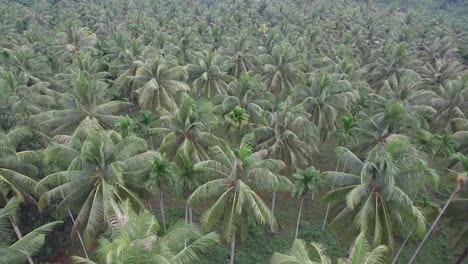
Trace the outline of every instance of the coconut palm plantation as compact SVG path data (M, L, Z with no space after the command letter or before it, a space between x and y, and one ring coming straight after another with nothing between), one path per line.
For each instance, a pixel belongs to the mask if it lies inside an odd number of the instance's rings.
M46 263L107 264L159 263L164 264L287 264L364 264L413 264L468 263L468 2L459 0L123 0L0 0L0 264Z

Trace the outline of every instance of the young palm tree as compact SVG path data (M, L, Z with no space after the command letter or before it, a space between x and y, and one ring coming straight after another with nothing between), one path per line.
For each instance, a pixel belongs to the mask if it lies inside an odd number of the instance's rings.
M352 254L346 259L339 259L338 264L358 264L362 263L371 264L381 264L385 263L386 258L385 257L386 252L387 254L388 249L385 245L380 245L372 249L369 244L366 237L365 233L360 233L356 239L353 246L352 250Z
M147 145L143 139L132 137L124 139L117 133L113 131L90 131L81 145L75 148L64 145L54 144L47 151L47 159L64 165L64 170L48 175L38 183L37 188L48 189L40 198L40 206L44 207L52 203L57 203L57 212L62 216L69 210L75 210L78 214L72 230L72 236L79 232L84 232L84 241L91 245L92 241L105 225L105 222L108 218L108 211L113 200L130 199L135 207L144 208L137 194L143 195L148 193L141 183L140 178L147 174L149 165L147 160L152 154L147 152Z
M11 236L10 223L12 218L17 218L17 212L21 201L17 197L12 197L3 208L0 208L0 235L2 239L0 243L0 263L5 264L19 264L28 261L32 262L31 256L36 255L41 249L45 242L46 235L52 231L52 229L63 222L57 221L46 224L33 230L12 244L9 244L9 237Z
M271 264L282 264L286 263L307 264L317 263L318 264L332 264L330 257L326 255L326 251L325 247L320 244L315 242L311 242L309 247L303 240L299 239L295 239L291 248L287 254L283 254L276 252L272 255ZM309 254L311 248L315 254ZM318 256L318 258L314 258L314 256Z
M160 236L160 227L154 216L150 212L144 211L138 214L133 210L127 201L123 205L119 206L114 205L113 207L119 207L113 214L109 220L110 229L107 236L100 238L97 253L99 261L95 262L78 257L73 258L76 263L85 263L89 264L94 263L110 264L139 263L199 263L200 259L200 254L206 253L209 249L218 243L220 237L215 232L203 234L197 226L178 223L172 226ZM189 241L189 244L185 244L184 241Z
M298 216L296 226L295 235L295 239L297 239L298 233L304 201L306 195L311 194L311 199L312 201L317 190L317 184L320 174L314 167L310 167L303 170L300 169L292 175L296 179L294 185L294 196L300 199L300 204Z
M255 191L256 188L269 189L271 190L276 186L271 176L271 168L277 168L279 160L261 160L251 154L251 148L247 145L243 145L236 154L231 150L227 148L224 150L218 146L212 147L210 156L212 160L201 161L194 167L203 171L207 176L217 178L198 187L192 194L189 201L194 203L211 199L216 199L215 203L202 215L202 224L208 230L213 229L217 224L221 224L223 228L222 236L224 241L229 242L231 246L230 264L234 263L236 239L243 243L247 237L249 222L251 220L261 225L272 223L276 228L276 222L267 205Z
M120 133L122 136L124 138L136 136L136 130L137 124L135 120L126 115L127 116L120 116L117 120L115 124L116 131Z

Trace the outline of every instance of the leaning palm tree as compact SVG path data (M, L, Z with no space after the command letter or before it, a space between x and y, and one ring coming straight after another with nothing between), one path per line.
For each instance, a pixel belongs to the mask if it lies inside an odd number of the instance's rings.
M175 58L170 57L158 58L150 60L137 69L133 81L138 88L136 92L138 96L138 102L142 110L155 112L160 110L161 108L171 112L175 111L177 107L177 100L190 90L189 86L184 81L188 78L188 74L185 68L177 65Z
M313 200L315 194L317 190L317 185L320 173L314 167L310 167L303 170L300 169L292 175L296 179L294 187L294 196L301 199L295 233L295 239L297 239L298 233L304 201L306 195L310 194Z
M256 188L268 189L272 190L275 186L271 179L271 168L275 168L279 165L277 160L262 160L251 154L251 148L247 145L243 145L236 154L229 148L223 149L218 146L212 147L210 155L211 160L202 161L195 166L195 168L202 170L207 176L217 178L202 185L195 190L190 198L189 202L195 203L212 199L216 199L215 203L202 215L202 224L209 231L219 224L223 226L222 236L225 242L229 242L231 247L230 264L234 263L236 239L243 243L247 237L249 224L251 220L261 225L272 223L276 229L276 222L268 207L262 199L255 191Z
M219 237L215 232L203 234L197 226L178 223L172 226L160 236L160 227L154 216L150 212L144 211L138 214L131 207L128 202L124 202L121 206L113 205L115 209L109 220L110 229L107 236L100 238L97 253L98 261L96 262L84 259L80 257L73 257L75 263L85 263L89 264L96 263L109 264L140 263L167 263L182 264L199 263L200 259L200 254L206 253L209 249L218 243Z
M85 241L90 245L94 237L102 231L108 216L108 210L112 201L125 198L130 199L135 207L143 208L138 195L148 193L139 179L147 174L149 165L147 160L151 155L147 150L147 146L145 140L139 138L131 137L124 139L117 133L113 131L89 131L81 146L71 147L66 145L54 144L46 151L46 160L54 161L65 170L48 175L38 183L37 188L48 189L41 197L39 203L42 208L52 203L57 204L57 213L62 216L72 210L78 212L78 215L72 229L72 235L83 232Z
M325 247L320 244L315 242L311 242L309 247L302 239L295 239L291 248L287 254L283 254L276 252L272 255L271 264L284 264L288 263L301 264L332 264L330 257L327 256ZM314 254L309 253L312 248Z
M10 224L11 219L17 218L17 213L20 203L20 201L16 196L8 201L4 207L0 209L0 235L2 239L0 243L0 264L17 264L24 263L29 260L31 264L31 256L37 254L45 243L46 235L52 231L52 229L63 222L57 221L49 223L35 229L19 239L19 240L11 244L8 238L11 236L9 224Z

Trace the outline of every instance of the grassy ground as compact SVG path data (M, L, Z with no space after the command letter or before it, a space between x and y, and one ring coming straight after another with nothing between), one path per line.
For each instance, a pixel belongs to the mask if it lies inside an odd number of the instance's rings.
M286 194L278 195L276 216L282 228L278 234L272 235L265 227L252 227L247 242L243 245L238 246L235 263L242 264L258 264L269 263L274 252L286 253L293 242L299 202ZM322 228L325 206L321 207L319 197L314 201L307 200L304 205L303 215L298 236L308 242L315 241L326 246L328 255L334 259L345 257L353 236L353 226L328 226L324 231ZM442 225L429 239L418 256L416 263L431 264L454 263L456 258L461 252L452 250L446 245L452 230L447 225ZM229 251L226 245L217 245L204 258L202 263L211 264L226 263L229 258ZM175 200L169 201L173 206L166 209L167 218L169 224L184 218L184 206ZM407 263L421 238L413 237L402 253L398 263ZM199 216L202 211L195 209L195 216ZM396 245L396 251L401 240L397 238ZM160 213L156 209L155 213L159 219ZM389 254L388 264L392 259ZM271 199L265 197L266 202ZM198 222L198 217L194 218Z

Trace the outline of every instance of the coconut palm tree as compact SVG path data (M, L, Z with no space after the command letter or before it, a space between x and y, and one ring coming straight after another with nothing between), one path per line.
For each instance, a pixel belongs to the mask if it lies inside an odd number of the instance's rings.
M332 264L330 257L326 255L326 250L324 246L315 242L310 242L310 248L302 239L295 239L291 248L287 254L283 254L275 252L271 260L272 264L294 263L299 264L310 264L314 263L327 264ZM367 241L364 233L360 233L353 244L352 253L346 260L342 258L338 260L338 264L343 264L347 263L356 264L364 263L369 264L382 264L385 260L385 254L387 251L387 247L382 245L372 249ZM310 254L312 248L314 254Z
M358 158L355 154L344 148L338 150L341 161L345 163L348 172L325 172L326 175L334 180L334 185L340 187L328 193L324 199L338 207L339 212L333 221L340 219L352 219L358 230L367 232L373 236L373 242L376 246L383 242L393 249L393 230L410 222L414 226L416 234L422 234L425 230L425 219L420 209L415 206L404 190L403 184L397 185L398 179L413 175L412 171L400 174L398 164L404 162L404 158L399 163L393 160L391 152L397 151L402 144L397 143L389 148L394 150L375 149L370 153L368 158L364 161ZM344 201L345 205L338 205Z
M320 173L314 167L310 167L303 170L300 169L295 173L292 176L296 179L294 185L294 190L293 195L301 199L299 210L296 227L295 234L295 239L297 239L303 206L306 195L311 194L311 200L313 200L314 196L317 191L317 184L319 179Z
M335 76L328 74L320 74L317 76L311 76L307 84L302 86L298 86L295 91L295 96L299 101L301 106L310 114L312 122L316 125L322 140L327 139L330 133L336 132L336 120L340 115L349 114L350 106L357 101L358 95L356 91L351 89L352 87L348 81L340 80Z
M191 97L186 97L177 111L169 114L160 118L158 127L149 130L151 134L164 133L165 135L158 152L166 154L169 159L174 160L186 155L195 161L199 161L209 159L206 151L209 146L223 144L222 140L210 133L206 132L205 128L214 120L211 119L211 110L202 103L196 103Z
M193 223L193 218L192 207L188 200L195 189L197 189L204 181L203 173L199 169L195 168L196 163L190 159L186 157L182 157L179 162L177 176L175 180L175 187L178 193L182 195L183 198L187 200L186 207L186 223Z
M261 57L260 60L263 66L260 69L262 76L261 80L267 83L267 91L286 97L295 85L300 84L304 78L303 73L300 69L301 62L298 59L295 51L289 48L285 45L275 45L272 50L271 54L266 54Z
M332 264L330 257L326 255L326 251L325 247L320 244L315 242L311 242L309 247L303 240L299 239L295 239L291 248L287 254L283 254L276 252L273 255L271 261L272 264L282 264L286 263L307 264L318 263L323 264ZM309 254L311 248L315 254Z
M35 187L37 183L33 177L37 175L38 169L34 164L35 161L39 160L36 152L32 151L15 151L20 143L32 136L31 130L25 127L18 126L7 133L0 133L0 188L2 195L0 195L0 204L5 204L10 194L20 196L31 194L36 194Z
M212 159L200 162L194 167L201 170L209 177L216 178L198 187L191 195L189 202L194 203L207 200L216 199L215 203L202 215L202 224L208 230L212 230L216 225L220 224L223 226L222 233L223 240L230 243L231 248L230 263L234 263L236 239L243 243L247 237L247 233L250 221L263 225L270 223L276 228L276 222L268 207L262 199L254 190L257 188L274 190L275 184L271 176L272 172L271 168L277 168L281 162L274 160L262 160L251 154L251 148L247 145L243 145L235 154L229 147L223 150L220 146L215 146L210 149Z
M227 66L224 62L222 57L215 51L213 52L203 51L201 52L196 52L191 60L191 64L187 65L187 69L192 79L194 79L193 86L198 98L205 96L210 98L218 94L227 94L229 84L233 79L233 77L227 74Z
M35 116L39 120L41 120L40 125L51 129L53 134L73 134L77 129L81 129L84 125L94 124L95 127L112 128L118 118L116 114L127 108L131 104L121 101L112 101L107 98L107 86L104 82L93 79L88 72L81 71L77 75L72 89L63 94L61 100L62 108L47 111Z
M115 200L130 199L135 207L144 208L138 195L144 195L148 193L139 179L148 173L149 164L147 160L151 155L147 150L147 146L145 140L133 137L122 138L119 134L113 131L89 131L81 146L71 146L55 144L46 150L47 160L55 161L65 169L48 175L38 183L37 188L42 188L48 190L42 194L39 204L42 208L51 204L57 204L57 213L62 216L69 210L75 210L78 214L72 230L72 235L83 232L85 242L90 246L93 240L103 229L109 214L110 203Z
M170 112L177 110L177 103L183 95L191 89L189 87L184 81L188 79L188 73L184 67L177 65L175 58L169 56L164 58L160 57L148 61L137 69L133 78L136 87L140 87L136 91L138 98L138 102L142 110L155 112L156 111L160 111L161 108Z
M365 233L360 233L356 239L352 250L352 254L346 259L341 259L337 262L340 264L346 264L344 263L355 264L363 263L370 264L381 264L385 263L385 255L388 249L385 245L380 245L372 249L367 240Z
M266 125L266 120L265 111L269 111L273 110L273 95L265 91L262 84L255 78L257 77L247 74L241 74L238 79L230 83L229 88L228 95L224 95L224 94L216 96L213 99L215 106L215 112L222 115L226 115L234 111L238 107L246 110L251 121L258 124L262 124Z
M468 75L465 75L457 80L449 82L438 91L439 97L434 99L433 100L434 107L438 110L438 112L434 120L436 125L441 126L447 131L452 132L456 132L454 118L466 118L465 114L468 108L466 97L468 96Z
M160 227L154 216L150 213L146 211L140 212L139 214L134 211L128 202L120 206L115 205L112 207L117 208L109 220L110 229L107 236L100 238L97 252L98 262L91 261L78 257L74 257L75 263L100 263L107 264L116 263L120 264L127 263L198 263L201 254L205 253L219 241L219 236L214 232L203 234L197 226L178 223L172 226L160 236ZM190 244L183 244L187 240Z
M120 133L124 139L130 136L136 136L136 130L137 124L135 120L126 115L127 116L120 116L117 120L115 124L116 131Z
M164 208L164 194L162 188L165 183L171 185L175 179L175 175L176 165L168 160L165 156L159 153L155 153L157 154L150 159L150 174L148 179L146 183L146 187L153 192L157 192L159 196L159 201L164 230L166 230L166 222Z
M10 244L8 238L11 236L9 227L11 219L17 218L17 212L21 201L17 197L12 197L3 208L0 208L0 233L2 240L0 243L0 263L5 264L16 264L25 263L28 259L32 261L30 257L39 253L45 242L46 235L52 231L56 226L62 223L61 221L56 221L46 224L35 229L24 236L14 243Z
M253 132L255 140L255 150L261 150L263 149L268 151L268 157L282 160L286 165L289 170L300 167L304 167L310 159L313 151L316 147L316 129L308 120L306 116L290 108L290 103L286 102L279 105L277 110L271 114L268 126L262 126L254 129Z

